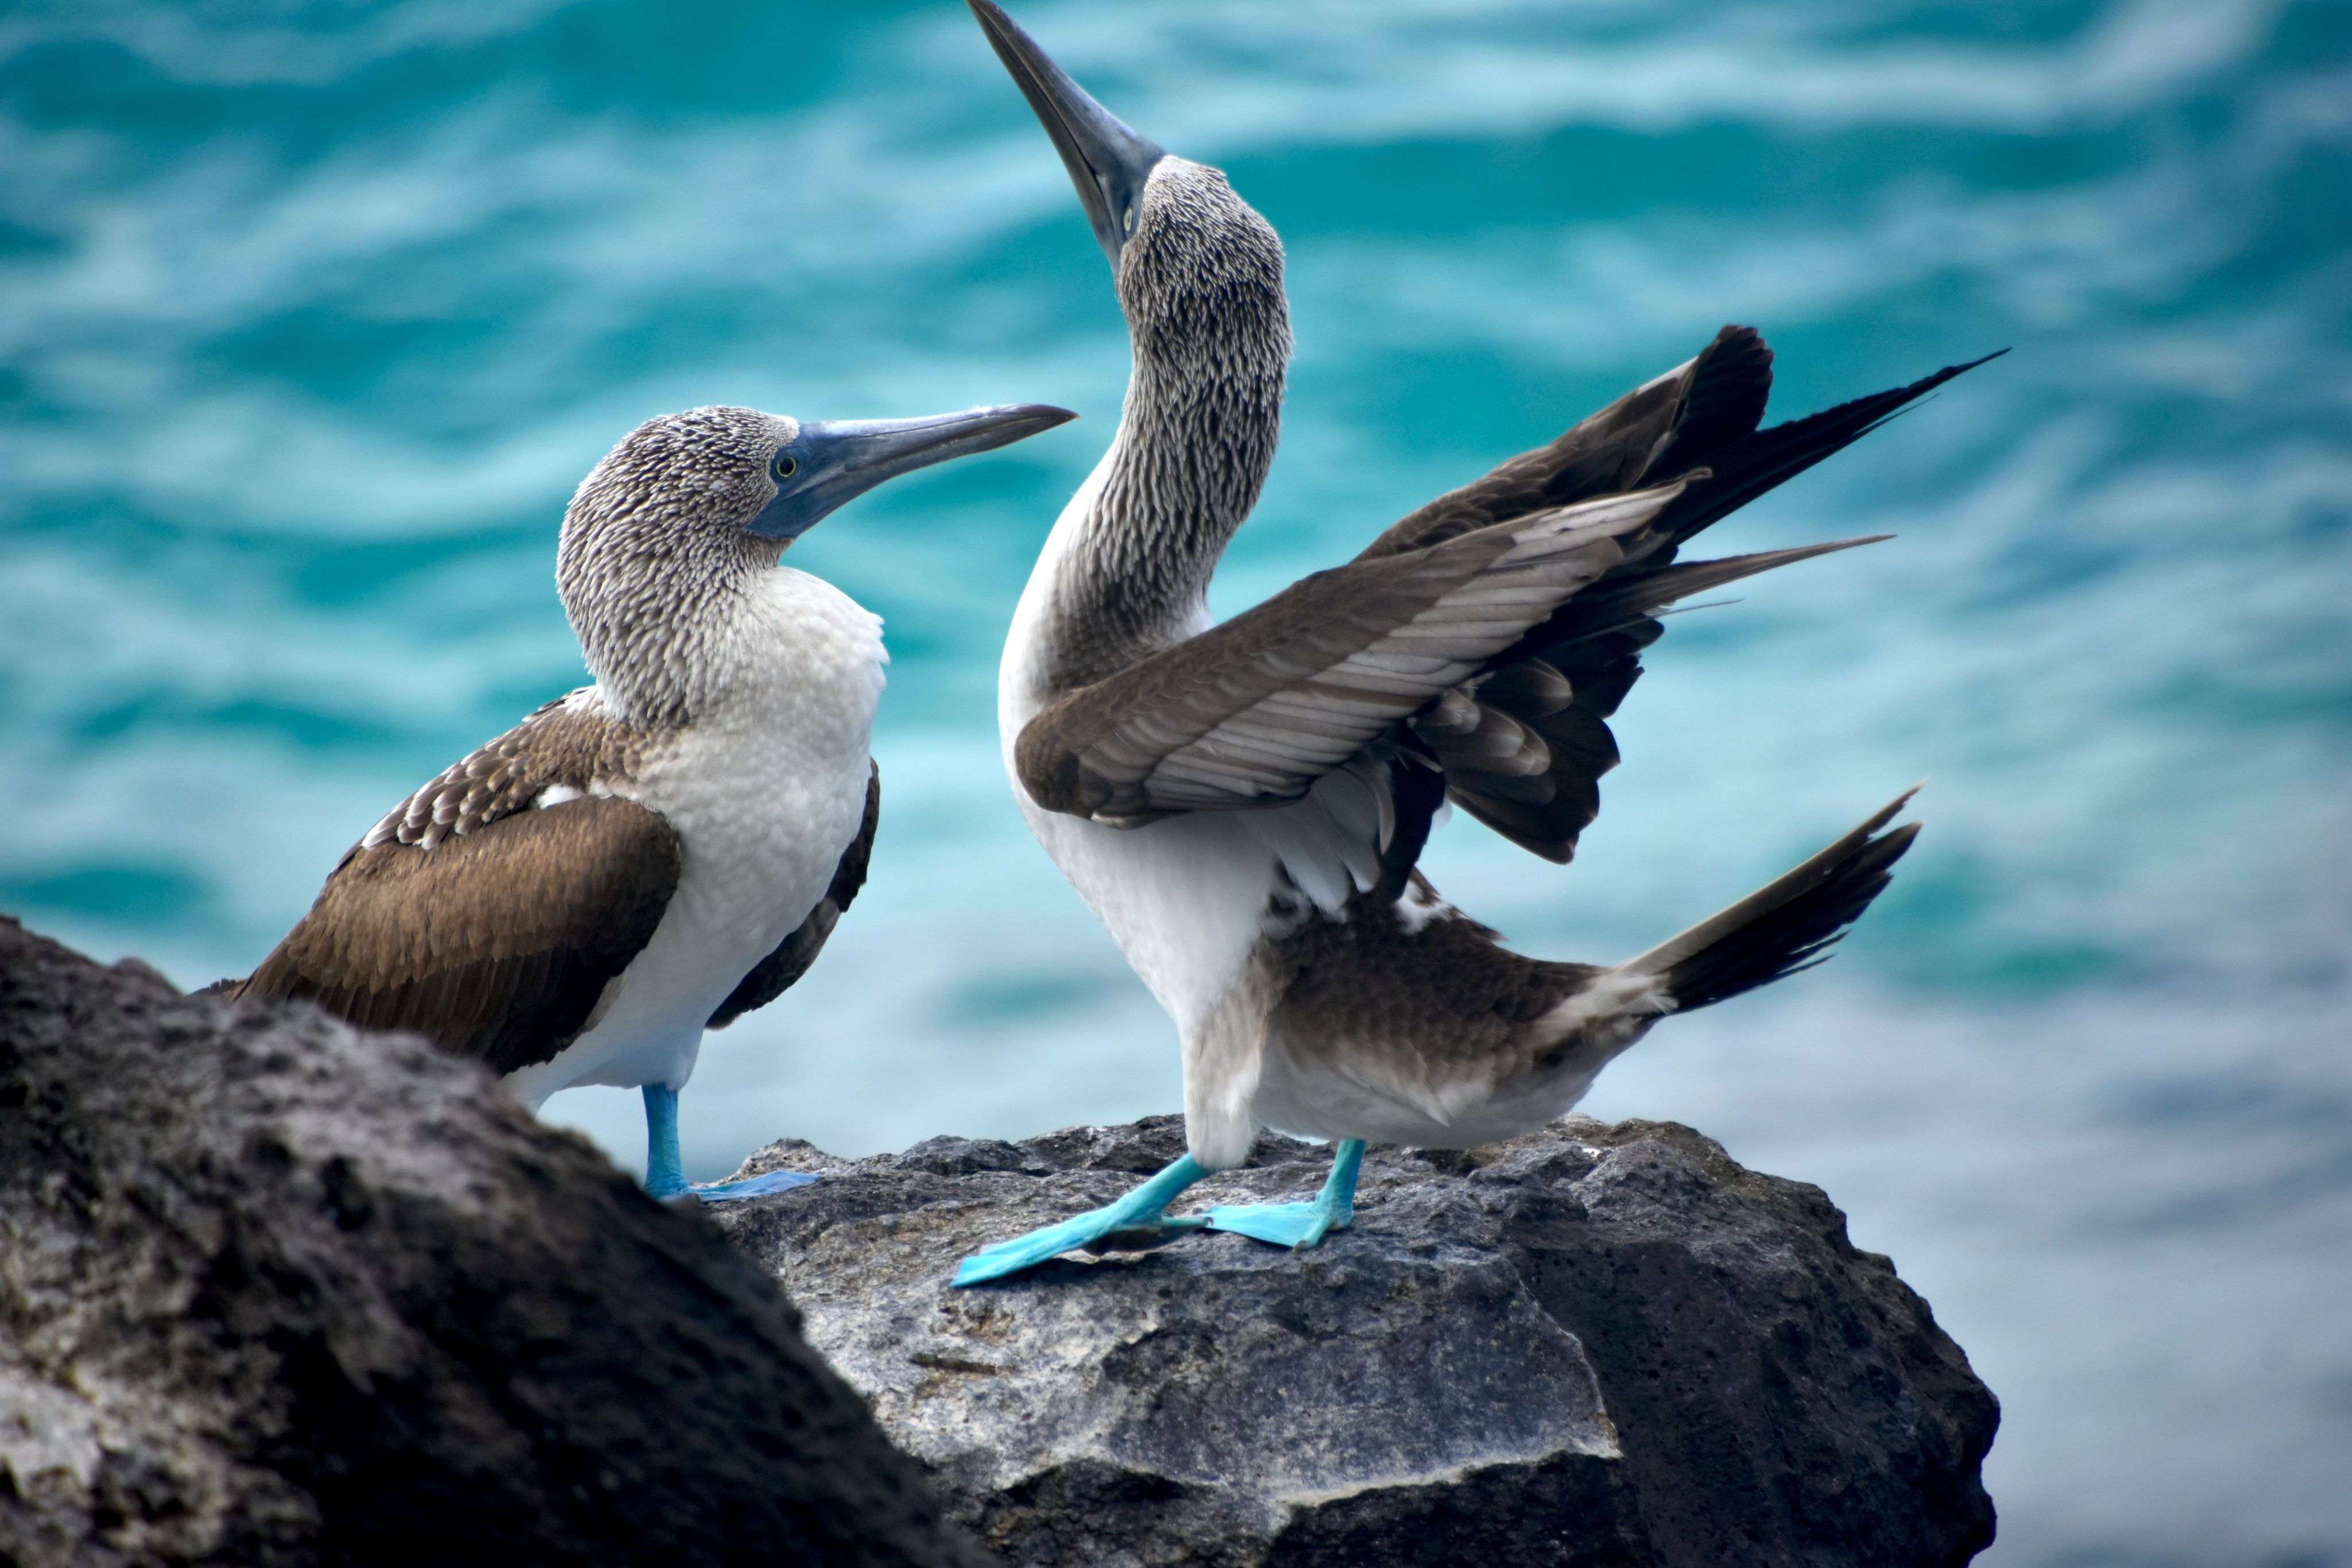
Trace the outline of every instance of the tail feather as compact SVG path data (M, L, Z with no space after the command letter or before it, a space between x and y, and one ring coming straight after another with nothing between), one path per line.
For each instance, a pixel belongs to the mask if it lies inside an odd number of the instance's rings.
M1680 1012L1707 1006L1816 965L1891 881L1891 867L1908 849L1922 825L1916 821L1880 832L1916 791L1904 794L1836 842L1747 897L1619 967L1623 972L1656 976Z

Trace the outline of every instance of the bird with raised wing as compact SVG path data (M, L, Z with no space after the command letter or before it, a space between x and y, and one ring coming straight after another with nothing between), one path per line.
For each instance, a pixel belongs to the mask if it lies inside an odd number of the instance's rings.
M808 969L864 881L879 811L879 777L868 747L887 662L879 619L824 580L781 563L791 542L846 501L898 474L1009 444L1075 416L1044 405L1004 405L919 419L807 423L743 408L705 407L651 420L625 438L583 480L564 516L558 554L558 590L595 683L557 698L427 783L377 822L333 870L311 910L234 994L310 1000L365 1029L412 1030L487 1065L533 1110L557 1090L585 1083L642 1088L648 1137L646 1188L657 1197L745 1197L814 1178L787 1171L730 1184L690 1187L682 1171L676 1112L705 1032L776 998Z
M1812 965L1885 885L1917 824L1889 828L1901 799L1769 885L1640 956L1609 967L1528 959L1442 899L1415 866L1435 815L1448 800L1530 852L1564 863L1598 809L1597 779L1618 759L1608 727L1669 606L1693 593L1867 539L1689 562L1677 553L1699 530L1863 434L1967 365L1789 423L1761 429L1773 355L1752 329L1727 327L1700 353L1538 447L1411 514L1345 565L1317 573L1221 625L1209 619L1205 592L1223 549L1254 506L1276 448L1290 344L1279 238L1216 170L1167 152L1104 110L992 0L969 3L1061 155L1109 262L1132 341L1132 378L1111 447L1058 517L1021 600L1000 667L999 716L1007 765L1025 819L1179 1029L1189 1153L1117 1203L979 1252L959 1270L960 1284L996 1279L1081 1247L1143 1245L1204 1227L1303 1247L1348 1224L1366 1140L1456 1149L1529 1132L1572 1108L1604 1066L1667 1014L1707 1006ZM1335 1141L1330 1179L1314 1200L1168 1214L1171 1199L1209 1174L1241 1163L1260 1126Z

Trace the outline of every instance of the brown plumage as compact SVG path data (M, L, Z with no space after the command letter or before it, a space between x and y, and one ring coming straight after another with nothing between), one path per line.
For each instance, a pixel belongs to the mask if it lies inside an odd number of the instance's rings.
M1826 457L1978 361L1763 431L1773 354L1753 328L1728 326L1695 360L1634 390L1549 442L1409 514L1346 566L1314 574L1230 621L1162 648L1129 643L1127 664L1060 696L1028 723L1015 743L1020 781L1042 806L1130 827L1178 811L1258 807L1295 800L1326 773L1375 741L1439 769L1455 804L1529 851L1563 863L1599 810L1599 778L1620 760L1608 721L1641 674L1640 653L1663 632L1658 614L1677 601L1755 574L1885 536L1683 564L1675 559L1685 542L1739 505ZM1549 597L1505 606L1493 592L1528 528L1592 529L1580 547L1501 587L1552 589ZM1106 531L1101 548L1164 537L1163 527ZM1181 381L1139 340L1139 377ZM1206 533L1196 518L1231 512L1230 505L1200 503L1188 539ZM1151 580L1123 571L1109 576L1123 595ZM1192 382L1187 406L1209 403L1205 377ZM1218 430L1244 425L1244 409L1227 409ZM1126 622L1087 622L1100 637Z
M1399 900L1364 897L1347 922L1312 921L1269 948L1270 977L1279 998L1268 1017L1273 1032L1311 1059L1321 1042L1346 1041L1349 1063L1384 1057L1383 1070L1441 1081L1455 1072L1501 1062L1507 1074L1531 1065L1530 1025L1602 971L1594 965L1526 958L1503 947L1498 933L1455 911L1448 918L1414 919L1405 910L1438 911L1443 902L1428 881L1413 872L1402 911Z
M1451 799L1467 811L1533 852L1563 863L1599 810L1598 778L1619 759L1606 722L1641 673L1639 653L1663 632L1655 613L1678 600L1763 570L1882 537L1676 566L1679 547L1721 517L1843 448L1931 391L1985 360L1947 367L1919 381L1769 429L1759 429L1769 392L1773 353L1753 328L1727 325L1702 354L1581 421L1553 442L1506 461L1486 476L1422 507L1384 532L1359 559L1391 556L1548 507L1706 471L1659 513L1647 541L1604 578L1569 599L1493 660L1474 691L1477 722L1490 731L1511 720L1541 737L1551 754L1545 766L1495 770L1432 727L1416 726L1447 776Z
M420 1031L455 1053L481 1061L501 1074L551 1059L589 1025L606 988L650 940L676 888L682 857L677 834L657 814L625 799L584 798L542 810L512 810L431 848L396 841L355 846L331 873L312 909L246 981L238 995L312 1000L364 1029Z
M1615 533L1638 526L1673 494L1664 489L1564 514L1539 550L1524 544L1525 530L1504 525L1458 536L1423 549L1315 573L1263 604L1060 700L1024 728L1015 753L1024 785L1046 807L1127 826L1176 810L1286 801L1430 701L1432 693L1476 674L1484 659L1524 626L1494 602L1498 593L1548 592L1556 600L1597 579L1624 558ZM1515 552L1530 558L1516 569L1506 562Z
M1623 395L1545 444L1505 460L1482 477L1426 503L1382 532L1357 559L1395 555L1543 509L1641 487L1649 476L1679 474L1706 465L1706 453L1756 429L1764 413L1771 382L1772 353L1754 329L1727 325L1698 357Z
M1496 933L1443 904L1434 888L1415 872L1403 899L1360 896L1345 922L1316 921L1269 946L1265 961L1273 1003L1267 1037L1292 1073L1340 1075L1424 1105L1443 1105L1448 1085L1478 1081L1495 1101L1546 1101L1548 1090L1563 1082L1587 1082L1640 1033L1606 1009L1564 1028L1561 1011L1612 972L1605 967L1529 958L1505 949ZM1621 967L1627 974L1654 977L1662 1009L1688 1013L1817 965L1885 886L1920 828L1915 821L1884 831L1907 794L1765 888Z
M366 848L394 842L430 850L449 836L465 836L530 806L551 788L585 796L598 781L635 778L643 758L646 737L577 692L549 701L511 729L478 748L416 791L376 824L362 841Z
M313 1000L364 1029L414 1030L502 1074L551 1060L593 1022L604 990L651 938L678 880L681 847L659 815L622 798L586 796L593 780L624 778L635 744L624 728L583 720L560 698L421 789L342 857L308 915L245 981L224 983L227 995ZM805 974L864 884L879 816L878 764L873 765L861 825L824 896L801 925L745 977L708 1021L715 1030L778 998ZM533 801L550 786L577 790L584 797L534 810Z

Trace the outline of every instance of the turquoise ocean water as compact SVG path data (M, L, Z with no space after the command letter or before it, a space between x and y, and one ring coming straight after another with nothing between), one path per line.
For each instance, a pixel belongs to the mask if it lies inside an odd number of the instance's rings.
M1287 240L1299 350L1281 461L1217 588L1225 612L1349 553L1396 516L1696 350L1726 320L1757 323L1781 352L1776 413L1789 416L2005 345L2015 351L1717 530L1726 551L1886 529L1897 541L1769 577L1673 627L1617 725L1626 758L1575 867L1549 868L1457 819L1426 863L1456 901L1546 956L1621 957L1748 889L1921 777L1927 836L1830 968L1664 1030L1606 1076L1588 1109L1691 1121L1753 1165L1821 1182L1934 1304L2007 1405L1989 1477L2004 1515L1999 1565L2352 1564L2352 5L2263 0L1960 5L1904 0L1543 5L1506 0L1040 1L1023 18L1110 106L1171 148L1223 165ZM961 5L686 5L543 0L242 5L76 2L0 12L0 906L103 956L143 953L187 985L246 970L301 912L344 845L416 783L582 675L551 582L556 523L580 475L643 417L708 402L838 418L1049 400L1087 416L1013 451L898 484L828 521L793 554L887 616L895 662L877 738L888 802L871 887L798 991L709 1043L683 1113L696 1175L787 1133L854 1155L943 1132L1012 1134L1177 1107L1171 1031L1017 821L995 759L994 656L1029 559L1113 427L1127 361L1107 276L1056 160ZM632 1162L642 1149L634 1096L582 1090L549 1106Z

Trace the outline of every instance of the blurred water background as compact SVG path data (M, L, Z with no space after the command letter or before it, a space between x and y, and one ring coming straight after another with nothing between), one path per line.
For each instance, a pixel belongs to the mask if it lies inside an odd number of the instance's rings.
M1229 613L1697 349L1724 320L1758 323L1781 353L1775 414L1788 417L2007 344L2017 350L1717 530L1726 551L1891 528L1899 541L1778 574L1673 627L1617 725L1625 757L1577 866L1549 868L1457 818L1426 862L1441 888L1536 953L1605 960L1633 952L1776 873L1919 777L1929 831L1891 892L1826 971L1664 1029L1604 1078L1588 1110L1691 1121L1752 1165L1821 1182L1928 1298L2007 1406L1988 1475L2004 1516L1997 1565L2352 1564L2352 5L2268 0L1956 5L1931 0L1036 2L1022 16L1083 82L1164 145L1223 165L1286 237L1299 348L1281 461L1216 592ZM895 662L877 739L887 806L872 883L813 975L782 1003L710 1040L684 1111L690 1168L707 1177L786 1133L853 1155L945 1133L1013 1134L1178 1107L1172 1033L1011 810L992 734L995 654L1029 560L1114 425L1127 355L1105 268L1052 151L961 5L425 0L374 5L73 2L0 10L0 904L100 956L142 953L188 986L247 969L301 912L345 845L411 787L583 675L551 582L556 524L577 478L640 419L706 402L836 418L1051 400L1087 417L1011 452L898 483L827 522L792 554L887 616ZM643 1142L634 1094L581 1090L549 1107L634 1163Z

